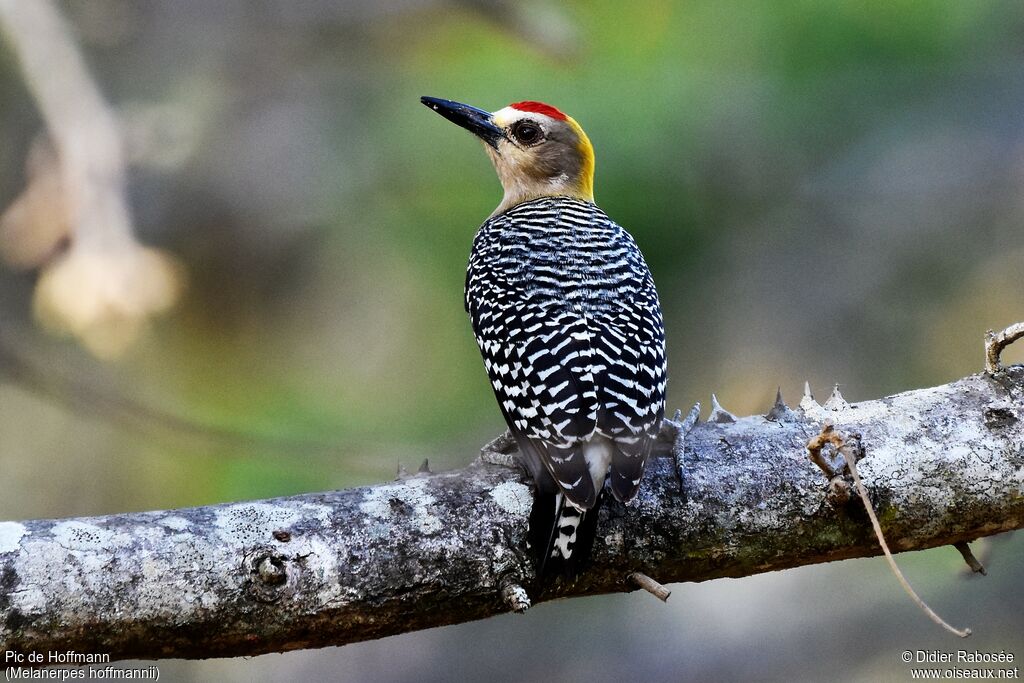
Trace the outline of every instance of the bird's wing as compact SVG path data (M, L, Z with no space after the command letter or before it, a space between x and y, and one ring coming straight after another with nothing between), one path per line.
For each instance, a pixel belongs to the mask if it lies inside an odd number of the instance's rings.
M524 433L541 453L545 464L570 501L585 509L591 508L596 501L598 492L580 444L591 438L595 431L598 407L596 386L591 367L593 351L591 344L592 333L588 319L579 312L567 307L538 313L544 323L540 331L515 345L524 379L523 387L532 407L525 413Z
M600 334L595 335L595 360L602 366L597 373L599 413L597 428L600 433L611 439L615 447L611 461L610 482L613 494L621 501L628 501L636 494L654 440L664 414L665 392L665 367L664 334L660 310L656 299L652 302L640 298L602 322Z
M573 503L584 508L592 507L598 496L579 444L594 434L597 415L597 389L590 369L591 333L586 319L582 314L564 306L537 307L522 303L502 307L479 299L469 304L473 327L495 395L509 426L529 457L537 458Z
M621 501L628 501L635 495L654 439L657 435L664 412L666 381L666 363L663 320L659 300L649 268L630 234L606 217L607 224L612 230L607 262L601 265L607 282L604 286L613 293L609 298L611 305L602 306L593 319L594 374L598 392L599 413L596 427L598 432L611 440L614 446L610 468L610 481L613 494Z

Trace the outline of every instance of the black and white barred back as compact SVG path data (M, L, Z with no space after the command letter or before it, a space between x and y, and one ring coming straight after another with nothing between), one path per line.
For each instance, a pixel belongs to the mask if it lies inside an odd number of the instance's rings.
M541 554L541 568L572 575L589 553L596 525L596 506L608 476L613 496L628 502L637 491L650 450L664 414L666 377L663 319L652 276L633 238L591 202L559 195L525 202L487 220L476 234L467 272L465 302L495 395L538 488L531 520L531 543Z

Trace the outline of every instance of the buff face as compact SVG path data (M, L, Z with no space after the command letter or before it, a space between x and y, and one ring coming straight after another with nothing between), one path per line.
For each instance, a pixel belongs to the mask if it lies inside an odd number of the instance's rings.
M485 148L495 167L505 192L503 200L496 213L500 213L524 201L543 196L561 195L593 201L593 180L594 166L592 145L586 135L574 120L551 107L527 103L518 103L501 109L492 115L492 121L503 133L496 146L486 145ZM530 104L541 111L529 111Z

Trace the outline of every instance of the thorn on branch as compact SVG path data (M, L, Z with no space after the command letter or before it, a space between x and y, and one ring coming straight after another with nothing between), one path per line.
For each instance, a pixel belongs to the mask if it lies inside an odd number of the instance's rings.
M787 422L795 419L796 415L785 403L781 391L781 387L778 387L776 397L773 405L769 412L764 416L766 420L778 422Z
M839 384L835 384L832 393L825 403L822 407L826 410L837 412L850 408L850 404L843 397L839 389Z
M531 602L525 589L521 586L512 582L507 582L503 584L501 591L502 598L506 605L515 613L522 613L531 607Z
M667 602L672 592L661 584L650 577L640 572L634 572L628 575L628 579L640 588L650 593L663 602Z
M803 410L805 414L817 411L821 409L821 407L815 400L810 387L809 382L805 381L803 395L799 404L799 407Z
M985 371L989 374L995 374L1003 370L1000 357L1003 349L1024 336L1024 322L1018 322L997 333L992 330L988 330L985 336L985 346L986 356Z
M712 411L706 422L713 423L724 424L736 422L736 417L722 407L718 400L716 395L713 392L712 397Z
M429 459L424 459L415 474L409 472L401 462L398 463L395 481L401 481L421 476L422 475L428 475L432 474L429 465Z
M985 576L987 573L984 567L978 559L974 555L967 542L961 541L954 544L954 546L960 553L971 571Z

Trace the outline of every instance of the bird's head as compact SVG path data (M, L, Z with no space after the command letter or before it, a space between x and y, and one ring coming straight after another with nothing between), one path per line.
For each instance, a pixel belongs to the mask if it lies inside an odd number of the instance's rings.
M492 113L467 105L438 98L421 97L423 103L449 120L474 133L483 141L504 189L504 198L495 213L500 213L524 201L541 197L560 195L593 201L594 152L588 137L576 121L551 105L532 101L518 102Z

